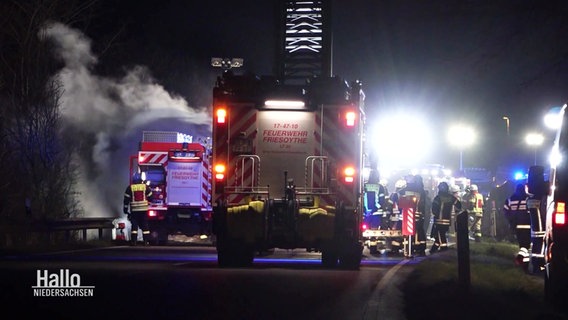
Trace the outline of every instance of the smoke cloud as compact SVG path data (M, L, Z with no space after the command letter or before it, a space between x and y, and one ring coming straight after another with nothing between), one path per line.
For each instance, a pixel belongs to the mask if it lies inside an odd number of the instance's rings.
M122 214L122 198L129 179L130 166L129 157L136 154L142 131L155 130L177 131L192 135L196 138L210 136L210 116L206 108L190 107L185 99L171 94L153 80L147 67L139 66L127 71L123 77L118 79L98 76L90 72L98 61L91 49L91 40L79 31L60 23L51 23L43 29L41 35L55 44L57 56L64 62L64 66L57 76L63 85L63 95L61 99L61 113L64 124L64 131L78 151L77 160L80 167L80 177L78 187L81 203L85 211L85 216L100 217L115 217Z

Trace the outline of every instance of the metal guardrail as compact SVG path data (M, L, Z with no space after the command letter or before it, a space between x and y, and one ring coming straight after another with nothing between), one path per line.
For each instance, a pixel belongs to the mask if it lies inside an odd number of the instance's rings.
M18 233L44 233L50 240L52 234L59 232L64 232L66 241L71 239L73 232L80 231L82 241L87 240L87 230L98 230L98 238L99 240L103 239L103 230L109 230L114 228L113 222L114 218L74 218L55 220L37 220L22 224L6 225L1 225L0 230L2 233L14 235Z
M82 231L82 239L84 242L87 238L87 230L98 229L98 238L100 241L103 237L103 230L108 229L113 229L114 227L113 222L114 218L70 218L72 219L67 219L47 221L44 225L43 229L49 233L60 231L66 231L66 239L69 239L72 231Z

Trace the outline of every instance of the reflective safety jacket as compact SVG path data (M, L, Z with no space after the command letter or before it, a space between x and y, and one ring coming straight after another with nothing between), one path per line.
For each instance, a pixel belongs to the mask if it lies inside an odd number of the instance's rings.
M436 224L449 226L450 224L452 212L455 210L460 211L462 207L461 202L454 196L448 193L444 192L440 192L432 201L432 214L434 218L434 223Z
M469 211L470 214L474 214L475 216L480 217L483 215L483 211L484 201L483 197L480 193L476 192L471 192L463 196L463 201L465 205L465 209Z
M513 228L530 230L531 225L530 216L529 210L527 204L528 195L524 194L514 194L506 200L503 208L505 217L508 221L512 229Z
M130 213L135 212L144 212L148 210L148 200L151 198L152 194L151 188L147 185L143 183L139 183L137 184L133 184L127 187L124 196L124 212L126 213L130 206Z

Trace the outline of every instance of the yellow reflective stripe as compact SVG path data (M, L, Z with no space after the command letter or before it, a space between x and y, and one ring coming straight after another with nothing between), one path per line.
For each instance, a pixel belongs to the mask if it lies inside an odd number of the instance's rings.
M134 184L131 186L131 190L134 192L135 191L145 191L146 189L146 185L144 184Z

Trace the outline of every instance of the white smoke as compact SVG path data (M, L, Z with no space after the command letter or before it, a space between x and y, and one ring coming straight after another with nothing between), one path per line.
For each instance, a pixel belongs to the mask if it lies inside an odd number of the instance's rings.
M117 216L122 213L122 197L129 179L129 156L136 153L139 141L144 130L159 130L178 131L196 136L210 135L210 116L205 108L198 109L190 107L184 98L173 96L153 80L147 68L139 66L129 71L120 80L94 75L91 71L99 59L91 52L91 40L79 31L60 23L51 23L44 28L40 36L52 40L55 45L58 56L66 66L57 74L63 86L63 95L61 99L61 112L63 120L83 154L79 156L81 177L79 184L80 199L87 216L108 217Z

